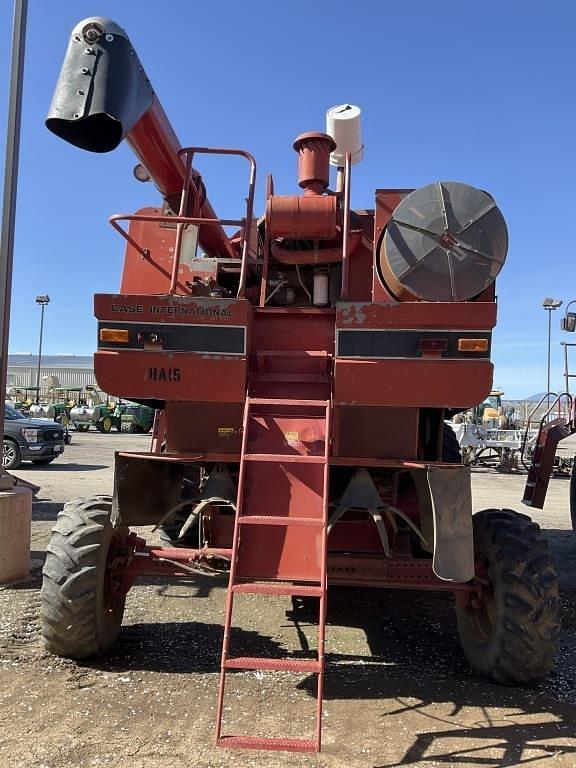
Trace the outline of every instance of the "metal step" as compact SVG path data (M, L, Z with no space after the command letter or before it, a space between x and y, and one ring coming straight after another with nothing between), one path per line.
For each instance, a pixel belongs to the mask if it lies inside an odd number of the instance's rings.
M255 582L253 583L244 583L232 585L231 589L234 593L257 594L265 594L281 596L312 597L322 597L324 589L320 586L302 585L298 585L278 583Z
M222 736L217 741L217 745L222 747L277 751L302 752L313 752L317 750L317 743L313 740L248 736Z
M264 406L274 406L297 407L316 407L325 409L328 405L330 401L322 400L299 400L279 399L257 398L249 398L249 405Z
M289 517L287 516L267 516L245 515L238 518L239 524L264 525L291 526L313 526L324 527L324 520L317 518Z
M320 661L309 659L281 658L236 657L227 659L224 664L226 668L231 669L259 670L282 671L309 673L319 673L321 668Z
M253 462L269 462L282 463L286 462L303 463L317 463L321 464L326 462L324 456L305 454L244 454L244 459Z

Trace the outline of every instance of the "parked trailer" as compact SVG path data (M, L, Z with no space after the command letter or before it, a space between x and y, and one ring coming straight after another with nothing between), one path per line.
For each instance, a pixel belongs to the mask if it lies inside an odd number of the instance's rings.
M472 516L469 468L461 463L457 441L444 420L483 401L492 389L491 336L496 320L495 281L506 258L508 238L504 218L491 195L462 183L438 182L416 190L376 189L372 209L350 209L352 165L363 157L358 108L345 104L328 111L328 133L303 133L295 141L302 195L278 195L269 176L264 214L253 216L256 163L247 150L181 147L124 31L110 20L92 17L74 28L46 125L61 138L88 151L108 152L126 138L138 158L137 178L154 180L164 204L110 219L127 243L120 290L94 297L99 339L94 371L102 390L159 410L151 451L116 453L114 494L68 503L55 526L44 569L41 616L44 641L50 653L78 659L107 653L119 635L127 592L138 576L191 576L203 568L229 574L215 731L219 746L296 751L320 750L327 584L446 591L455 595L458 630L464 653L475 671L505 685L529 683L544 677L553 666L559 625L558 580L540 528L526 516L507 509L489 509ZM316 678L317 708L313 734L300 739L258 733L252 736L224 733L222 716L229 673L243 669L287 670ZM317 651L313 657L262 658L246 656L230 634L240 593L262 600L281 595L314 600L319 608ZM244 212L234 219L217 218L193 161L202 153L246 160L249 179ZM134 526L171 525L180 518L174 547L157 547L129 529ZM336 167L336 191L330 191L330 163ZM228 238L224 226L236 226L239 232Z

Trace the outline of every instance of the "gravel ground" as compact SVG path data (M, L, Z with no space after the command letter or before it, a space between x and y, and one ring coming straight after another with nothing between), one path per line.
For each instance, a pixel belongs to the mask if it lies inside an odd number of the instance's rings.
M17 474L42 486L34 511L32 531L33 571L28 581L0 589L0 766L14 768L70 768L96 766L203 768L300 766L388 768L395 766L517 766L527 764L572 768L576 765L576 659L573 629L576 610L576 540L568 529L568 480L553 478L545 510L534 515L546 530L561 575L563 630L557 668L546 681L530 688L504 688L476 678L469 670L459 650L451 596L403 592L330 590L329 605L323 753L319 756L220 750L212 745L225 588L222 578L140 583L129 594L121 637L109 659L80 664L48 656L40 641L38 619L40 575L46 543L58 510L69 497L111 492L113 451L145 449L148 436L75 434L63 457L44 469L22 467ZM306 737L313 728L314 694L312 678L295 678L289 674L245 672L234 675L227 700L226 726ZM285 597L264 602L253 596L242 596L234 640L246 655L296 650L304 653L316 640L312 616ZM473 472L474 509L503 505L520 509L524 475L503 475L486 469Z

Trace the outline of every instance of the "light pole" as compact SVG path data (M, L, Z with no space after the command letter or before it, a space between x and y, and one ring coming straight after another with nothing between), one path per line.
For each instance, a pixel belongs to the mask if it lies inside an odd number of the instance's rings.
M36 383L36 404L39 404L40 381L41 362L43 333L44 312L45 306L50 303L50 297L47 295L38 295L35 300L41 307L41 316L40 327L39 342L38 361Z
M547 355L547 392L548 396L547 401L548 408L550 404L549 400L550 386L551 362L551 317L552 311L557 309L563 304L562 300L551 298L545 298L542 303L543 308L548 311L548 332Z

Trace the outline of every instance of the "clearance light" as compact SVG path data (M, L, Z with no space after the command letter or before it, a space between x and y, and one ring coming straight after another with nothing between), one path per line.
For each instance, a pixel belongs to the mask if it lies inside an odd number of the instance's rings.
M458 340L458 352L484 352L488 351L489 345L488 339L482 338L475 339L473 338L462 338Z
M99 334L99 338L102 342L125 343L129 343L129 331L126 329L117 329L101 328Z

